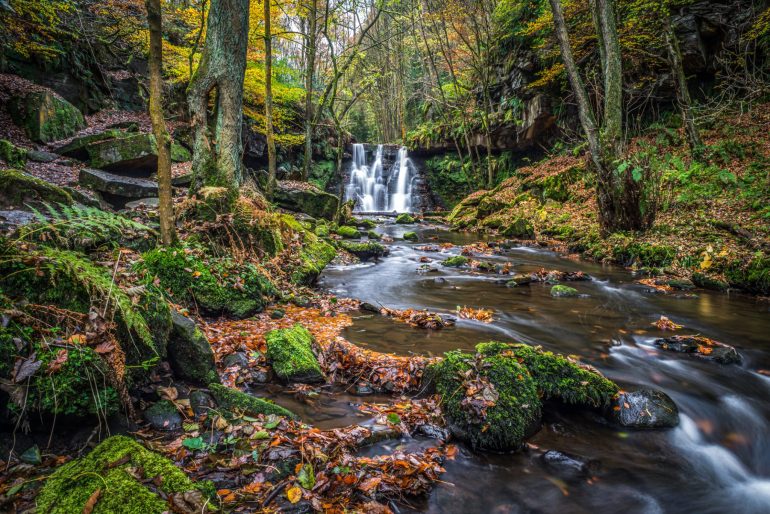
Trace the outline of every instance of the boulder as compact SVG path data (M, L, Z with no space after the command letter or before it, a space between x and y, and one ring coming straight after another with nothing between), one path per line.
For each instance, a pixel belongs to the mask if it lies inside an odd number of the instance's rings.
M56 160L60 157L58 154L50 152L34 150L29 150L27 153L28 160L35 162L43 163L47 163L52 162Z
M523 218L518 218L500 232L502 236L520 239L529 239L535 236L532 224L527 220Z
M574 288L568 286L560 285L554 285L551 289L550 294L554 297L576 297L579 295L578 291Z
M676 427L679 423L679 413L678 408L672 399L666 394L660 391L647 389L631 392L620 392L617 396L610 411L610 419L622 427L638 429L651 429Z
M410 224L415 223L415 220L413 216L412 216L408 213L401 213L396 217L395 222L397 224Z
M419 238L416 232L410 231L409 232L405 232L403 236L403 239L409 241L417 242Z
M376 260L381 257L389 254L389 249L380 243L373 241L359 242L341 241L340 246L341 248L354 255L363 261L374 259Z
M233 412L238 411L252 416L259 415L273 415L286 417L297 420L297 416L292 412L276 404L261 398L255 397L241 391L218 384L210 384L209 389L219 407Z
M311 333L299 323L290 328L269 331L265 336L267 347L267 356L276 375L285 382L313 383L323 382L325 378L313 350L314 339Z
M315 218L323 218L331 221L335 218L339 201L336 196L325 192L314 186L308 183L289 181L279 181L274 194L274 200L279 206L291 211L305 213Z
M448 267L459 267L467 265L471 261L467 257L460 255L456 255L458 256L453 256L446 259L442 261L441 265Z
M8 104L8 110L14 123L25 130L27 136L35 142L46 143L63 139L70 137L86 126L82 113L73 105L49 91L35 91L22 96L13 97Z
M65 514L87 512L96 514L141 512L147 514L159 514L169 511L169 504L178 494L182 504L195 505L194 512L207 512L206 496L214 491L209 482L193 483L178 466L166 458L149 450L127 436L113 436L103 441L87 455L58 467L46 480L36 499L37 511L52 514ZM98 501L89 506L97 493Z
M41 203L46 203L71 205L73 201L71 195L61 188L20 171L12 169L0 169L0 208L7 209L19 209L31 204L39 207Z
M158 186L156 182L141 178L120 176L106 171L88 168L82 168L79 174L79 182L82 186L90 188L101 193L106 194L105 198L115 204L120 203L121 199L137 199L158 196ZM111 195L118 198L112 198L106 195Z
M361 233L353 226L342 225L338 227L334 232L344 238L349 239L355 239L361 237Z
M22 148L17 147L7 140L0 140L0 161L4 161L9 167L21 169L25 167L27 159L29 158L29 152Z
M154 429L161 430L166 430L170 431L179 429L182 425L182 417L179 411L171 401L167 400L162 400L155 403L145 410L143 415L145 419Z
M693 355L717 362L721 364L735 364L740 363L742 359L740 355L734 347L702 336L688 335L679 335L655 340L654 344L658 347L665 350Z
M217 373L212 349L206 337L193 320L177 312L172 310L171 316L172 322L172 331L168 343L168 359L177 377L185 379L201 385L219 382L219 377Z

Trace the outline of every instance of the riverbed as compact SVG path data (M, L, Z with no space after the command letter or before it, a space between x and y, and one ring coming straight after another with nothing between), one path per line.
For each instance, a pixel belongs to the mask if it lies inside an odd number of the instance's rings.
M659 431L625 431L612 426L595 414L548 408L541 429L530 439L527 451L503 455L473 452L462 446L455 458L445 463L446 472L429 497L399 506L405 511L436 512L681 513L770 512L770 375L770 304L751 297L699 290L688 293L659 294L636 282L639 277L622 268L569 258L542 248L515 246L492 255L475 255L473 259L511 265L517 274L543 269L587 272L592 281L570 283L581 295L573 298L553 298L546 283L507 288L504 276L440 266L440 260L460 253L460 246L480 240L479 234L454 232L439 225L397 225L387 220L375 230L391 237L390 255L379 262L327 267L319 282L320 287L334 294L392 308L423 308L453 317L458 306L492 309L495 319L490 323L458 319L456 326L435 331L420 329L366 312L353 313L354 323L342 334L353 343L374 350L405 355L437 355L456 348L471 349L480 341L496 340L537 344L558 353L577 355L628 390L656 387L672 397L680 409L680 427ZM652 345L655 338L670 334L652 325L663 315L684 326L677 334L699 334L735 346L744 360L738 365L723 365L696 357L663 351ZM335 409L301 413L320 427L343 426L353 421L347 398L334 397ZM586 466L577 471L548 464L541 455L549 449L570 454ZM366 451L385 454L398 445L418 447L433 444L431 440L411 439L381 444ZM450 243L457 245L438 252L421 251L420 246ZM406 242L401 238L406 231L417 231L419 242Z

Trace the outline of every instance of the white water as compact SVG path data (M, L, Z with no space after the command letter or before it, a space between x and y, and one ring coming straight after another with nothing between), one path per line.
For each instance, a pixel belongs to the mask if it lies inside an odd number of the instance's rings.
M414 165L408 157L408 153L405 147L400 148L397 159L387 178L383 175L383 145L378 145L372 164L367 164L364 144L353 144L353 161L351 165L350 181L346 187L345 200L355 200L356 205L355 210L361 212L381 212L385 211L408 212L412 211L412 184L416 175Z

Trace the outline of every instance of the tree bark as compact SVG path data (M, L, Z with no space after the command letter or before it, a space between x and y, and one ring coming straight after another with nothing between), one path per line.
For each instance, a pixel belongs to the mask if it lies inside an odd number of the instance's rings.
M162 16L160 0L146 0L146 5L150 39L149 65L150 85L149 112L157 148L158 160L157 170L159 198L159 216L161 239L163 245L172 245L176 239L172 197L170 148L171 140L164 119L162 104Z
M306 181L309 178L312 161L313 111L313 85L315 68L317 25L317 9L316 0L307 0L310 2L308 13L307 54L305 81L306 94L305 103L305 136L304 159L303 172L302 179Z
M684 70L679 43L670 20L669 13L665 13L664 18L666 42L672 69L675 77L678 96L678 103L687 135L690 148L693 155L697 155L703 145L693 114L691 98L689 92L687 80Z
M265 52L265 103L266 133L268 156L268 184L267 189L268 197L272 196L275 187L276 179L276 153L273 128L272 68L272 45L270 0L263 0L264 4L264 30Z
M242 154L243 150L241 135L242 127L243 84L245 72L248 35L249 0L211 0L209 12L205 45L198 68L192 78L188 90L188 101L194 135L192 193L205 186L226 187L231 198L236 198L243 174ZM209 102L214 92L214 116L209 115Z

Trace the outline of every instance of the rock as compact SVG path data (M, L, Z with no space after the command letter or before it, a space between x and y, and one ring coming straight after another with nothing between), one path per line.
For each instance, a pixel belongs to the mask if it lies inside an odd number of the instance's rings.
M374 241L358 242L340 241L340 247L364 261L372 259L378 259L389 254L389 249L383 245Z
M380 313L380 309L376 306L368 302L361 302L359 309L362 311L370 312L379 314Z
M158 430L166 430L170 431L179 429L182 425L182 416L172 402L168 400L160 400L145 410L144 415L145 420L154 428Z
M249 368L249 361L248 357L245 353L241 352L236 352L226 356L222 359L222 363L223 367L228 368L232 367L245 368Z
M610 414L610 418L622 427L640 429L670 428L679 425L679 411L673 400L664 392L648 389L631 392L621 392L614 401Z
M197 390L190 393L189 400L191 408L196 416L200 416L208 413L212 409L216 408L216 403L211 395L201 390Z
M34 222L36 219L34 214L30 212L18 210L0 210L0 232L11 232L21 226Z
M95 144L104 141L119 138L125 135L121 130L115 129L109 129L102 132L95 133L77 137L68 143L55 149L55 153L63 156L85 161L89 159L89 145Z
M586 478L595 472L598 463L581 457L554 450L549 450L544 453L541 458L546 468L559 477L570 480Z
M103 202L100 202L98 199L90 197L81 191L73 187L64 186L62 189L69 193L73 200L77 203L79 203L88 207L92 207L106 209L107 205Z
M254 383L265 384L271 381L272 375L269 370L259 368L252 370L251 376Z
M412 231L404 233L403 238L404 240L416 242L418 241L418 236L415 232Z
M193 320L172 309L171 317L173 326L168 345L168 360L176 375L181 378L203 385L219 381L214 360L214 354L206 337Z
M29 156L29 152L22 148L17 147L7 140L0 140L0 160L4 161L8 167L22 169L25 167L27 159Z
M382 239L382 236L373 230L368 230L367 233L367 237L371 240L376 240L378 241Z
M335 233L346 239L353 239L360 238L361 234L355 227L343 225L339 227L335 230Z
M692 335L683 335L664 338L656 339L654 344L662 349L675 352L691 354L723 364L735 364L740 363L742 359L740 355L734 347L705 337Z
M459 267L467 265L469 263L469 259L466 257L461 255L457 255L446 259L440 263L444 266L449 267Z
M220 407L234 412L239 411L249 415L269 415L284 416L293 419L297 419L296 415L287 409L266 400L252 396L236 389L229 388L219 384L211 384L208 388Z
M397 224L410 224L415 223L415 218L408 213L401 213L396 217L395 222Z
M8 111L14 123L24 129L28 137L36 142L47 143L70 137L86 126L82 113L73 105L49 91L34 91L25 95L12 98L8 104Z
M192 183L193 175L192 173L188 173L175 177L173 177L171 182L173 187L187 187Z
M729 284L722 280L700 272L695 272L692 276L692 280L695 286L702 288L719 291L725 291L729 288Z
M505 283L509 287L513 287L527 285L533 282L533 278L529 275L523 274L515 274L510 280Z
M170 150L170 155L171 161L175 163L179 163L188 162L192 160L192 155L190 151L182 145L172 142Z
M159 198L155 197L150 197L148 198L142 198L138 200L127 202L124 207L125 209L132 210L141 207L152 207L157 208L159 205Z
M47 163L52 162L56 160L60 157L58 154L49 152L34 150L27 151L27 156L28 160L35 162L43 163Z
M317 359L313 351L314 339L309 331L299 324L295 324L292 328L273 330L265 335L267 347L267 356L272 366L273 370L280 379L287 382L314 383L323 382L325 379Z
M285 316L285 312L283 310L279 309L274 309L271 313L271 319L280 319L284 317Z
M534 231L531 223L527 220L523 218L517 218L515 221L501 231L502 236L520 239L529 239L535 236Z
M554 285L551 289L550 294L554 297L576 297L579 295L578 291L574 288L568 286L560 285Z
M336 217L339 200L336 196L325 192L308 183L301 183L289 181L279 181L276 188L274 196L274 200L279 206L292 211L305 213L315 218L323 218L328 220L332 220Z
M106 439L84 457L71 461L57 468L46 480L36 499L37 511L49 514L65 514L90 512L94 514L127 513L159 514L169 511L169 499L182 494L190 512L205 512L207 501L201 491L212 488L211 483L205 481L194 484L181 469L170 460L147 449L129 437L123 436L114 436ZM98 491L102 491L95 506L87 507Z
M23 208L29 204L39 207L43 203L73 205L73 199L66 191L54 185L20 171L11 169L0 169L0 208L13 210Z
M87 187L99 192L119 198L113 198L113 203L119 204L124 199L133 198L137 199L151 197L157 197L158 193L158 187L157 183L146 179L121 176L97 169L83 168L79 174L79 182L82 186Z
M40 451L38 445L33 445L27 449L19 456L19 460L27 464L36 465L41 464L42 460Z
M366 383L356 383L354 394L359 396L363 396L370 395L374 393L374 389L370 385Z

